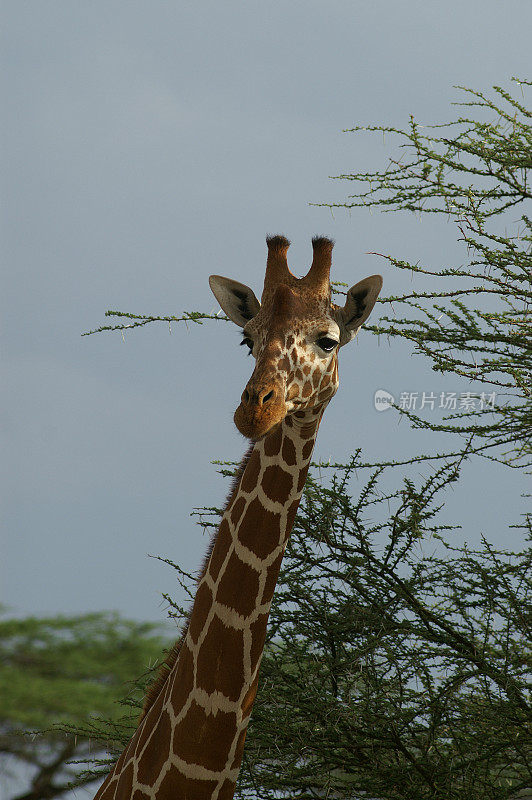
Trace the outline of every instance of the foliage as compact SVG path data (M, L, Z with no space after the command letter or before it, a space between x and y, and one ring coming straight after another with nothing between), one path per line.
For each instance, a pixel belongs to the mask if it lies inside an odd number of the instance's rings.
M484 396L496 389L504 400L493 408L486 402L480 411L459 411L448 418L448 423L438 426L406 411L415 426L472 435L478 451L501 457L501 447L508 463L525 464L532 454L532 416L531 407L532 349L530 337L532 318L532 224L525 212L517 221L506 212L532 199L529 172L532 167L532 112L505 90L496 86L494 100L482 92L464 89L468 100L456 105L476 110L477 116L462 116L450 123L422 127L412 117L406 130L383 126L357 127L352 131L375 131L400 137L402 156L391 159L386 170L341 175L336 178L360 185L360 191L332 207L377 207L384 211L401 210L442 215L455 222L468 253L469 264L459 266L427 267L390 256L384 256L394 267L429 277L435 287L427 291L388 297L382 301L393 309L395 316L383 316L377 325L365 327L385 336L403 338L413 343L415 352L429 358L435 371L458 374L474 382ZM522 88L530 85L530 81L517 81ZM441 289L439 278L447 279ZM398 317L403 309L409 316Z
M170 328L173 322L191 322L202 325L204 320L214 320L229 321L226 316L219 314L205 314L201 312L183 312L182 316L178 316L172 315L168 316L135 314L128 312L123 312L115 310L107 310L104 316L132 320L129 322L119 323L112 325L104 325L81 335L86 336L107 331L114 331L118 330L122 332L130 330L134 328L142 327L152 322L162 321L167 322Z
M142 697L142 683L131 683L160 656L164 642L159 625L132 622L110 614L88 614L80 617L20 618L4 616L0 621L0 747L4 777L19 771L23 763L32 785L16 797L31 800L60 796L72 787L94 781L95 775L86 775L80 763L105 752L107 744L113 745L112 730L124 726L129 730L138 714L136 707ZM109 720L107 743L91 740L91 727L100 719ZM118 704L128 683L130 687L125 707Z
M355 500L349 496L349 479L354 466L334 478L328 488L309 480L284 560L278 589L275 595L261 675L261 687L252 716L239 787L241 797L265 798L372 797L393 800L433 798L484 800L510 797L530 784L532 761L530 726L531 657L525 643L530 639L532 614L532 553L511 553L494 549L486 541L479 550L457 549L445 543L447 528L436 521L442 493L458 478L457 462L445 465L418 485L407 479L399 489L384 495L379 487L383 468L372 473ZM429 554L438 542L443 548L442 555ZM525 524L528 536L532 533L532 517Z

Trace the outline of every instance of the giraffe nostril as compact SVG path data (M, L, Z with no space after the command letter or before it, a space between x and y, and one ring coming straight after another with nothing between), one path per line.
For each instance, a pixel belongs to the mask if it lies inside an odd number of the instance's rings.
M274 395L274 391L272 390L261 398L262 405L264 405L272 399Z
M242 398L245 403L249 403L250 397L249 393L247 389L245 389L243 393L243 394Z

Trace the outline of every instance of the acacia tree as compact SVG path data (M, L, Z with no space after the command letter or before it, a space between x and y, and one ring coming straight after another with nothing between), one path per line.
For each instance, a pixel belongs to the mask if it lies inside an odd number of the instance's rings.
M495 85L493 98L479 91L464 89L466 100L455 104L470 112L449 123L421 127L412 116L407 130L379 126L355 127L352 132L371 131L399 137L400 156L391 158L385 170L340 175L335 179L353 182L359 190L342 203L328 204L332 207L375 207L387 212L404 210L420 214L440 215L454 222L467 251L468 263L464 266L425 266L389 255L384 256L395 268L428 278L439 287L383 299L382 303L395 309L394 316L382 316L378 326L365 326L378 333L411 341L415 353L429 358L435 371L459 375L476 385L484 396L474 411L460 410L440 426L410 414L414 426L473 436L473 450L519 465L526 464L532 453L531 379L532 375L531 330L532 222L527 213L532 194L529 177L532 166L532 113L507 91ZM497 391L504 401L496 404L486 402L487 391ZM531 82L514 80L523 91ZM446 279L447 289L439 288L441 278ZM398 316L397 309L405 310L405 317ZM516 222L515 210L522 209Z
M531 515L514 523L523 533L523 549L510 553L485 542L475 550L449 545L449 527L438 517L448 488L458 480L464 459L487 458L500 462L500 469L527 469L532 435L530 314L532 230L525 206L530 200L529 171L532 166L532 128L528 108L508 92L494 86L494 97L465 89L468 115L443 125L422 129L412 118L406 130L378 127L353 129L392 133L400 137L404 153L382 170L337 176L359 187L340 207L366 206L444 215L454 221L468 254L468 266L421 266L393 256L385 256L394 267L423 275L430 288L382 300L383 308L403 308L404 316L385 316L368 330L410 341L415 353L428 359L434 370L463 377L478 400L474 410L458 408L439 424L399 407L415 426L458 437L445 454L416 454L408 462L370 463L357 451L348 465L337 465L329 483L310 475L288 546L272 608L260 688L250 725L238 789L241 798L378 798L384 800L502 800L532 786L530 633L532 620ZM154 317L107 312L126 319L97 330L130 329L156 320L201 322L213 316L187 312L180 317ZM199 511L204 527L216 526L219 508ZM368 470L362 489L353 496L349 479ZM427 476L413 478L411 465L427 461ZM176 565L179 580L192 592L190 577ZM495 390L499 396L497 404L485 400ZM518 223L513 222L518 205L523 209ZM441 278L450 280L449 289L441 289ZM231 475L233 465L226 464L221 471ZM183 611L170 601L173 615Z
M448 464L416 486L407 479L399 490L383 495L379 485L380 471L373 473L356 499L348 492L349 468L326 488L310 481L291 539L275 601L261 675L261 687L250 729L240 785L241 796L276 798L312 797L432 798L498 798L514 796L517 790L529 786L532 761L530 734L530 595L532 587L530 553L505 553L487 544L477 550L461 550L444 543L444 554L426 556L422 543L443 537L449 529L436 520L442 492L459 477L455 464Z
M150 663L154 664L166 642L158 625L123 620L116 615L97 613L77 617L23 618L4 616L0 621L0 758L3 785L2 796L14 800L40 800L62 796L70 790L92 783L99 775L86 770L87 761L105 757L108 746L113 744L124 729L129 729L138 715L137 707ZM91 738L94 725L99 730L99 738ZM104 737L102 720L106 720Z

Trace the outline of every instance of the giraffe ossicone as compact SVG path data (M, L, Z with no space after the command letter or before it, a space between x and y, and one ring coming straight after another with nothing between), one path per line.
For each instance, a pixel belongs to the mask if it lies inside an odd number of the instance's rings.
M314 237L312 266L303 278L294 277L287 265L288 240L283 236L267 237L268 253L264 286L260 302L249 287L229 278L210 276L209 283L223 311L243 332L242 344L248 346L255 359L255 368L243 392L234 418L237 429L253 443L240 469L199 580L194 603L181 639L171 650L157 680L148 692L139 727L96 795L97 800L232 800L239 771L249 718L255 698L269 612L281 562L302 493L322 413L338 388L338 350L355 336L371 312L382 287L381 275L367 277L349 289L344 307L331 303L330 274L333 242L325 237Z

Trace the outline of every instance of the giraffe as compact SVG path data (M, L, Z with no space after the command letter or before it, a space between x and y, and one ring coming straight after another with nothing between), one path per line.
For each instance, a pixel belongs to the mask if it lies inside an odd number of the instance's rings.
M302 493L320 421L325 408L338 388L338 349L353 339L371 312L382 286L382 276L372 275L349 289L344 307L331 303L330 274L333 240L314 236L312 263L307 275L299 280L288 269L287 252L290 242L283 236L267 237L267 265L261 303L250 288L232 279L212 275L208 282L224 313L244 332L242 342L257 361L234 416L236 427L252 444L242 463L199 579L196 596L181 639L174 645L148 693L138 728L96 795L96 800L230 800L234 795L249 720L256 692L269 612L281 562Z

